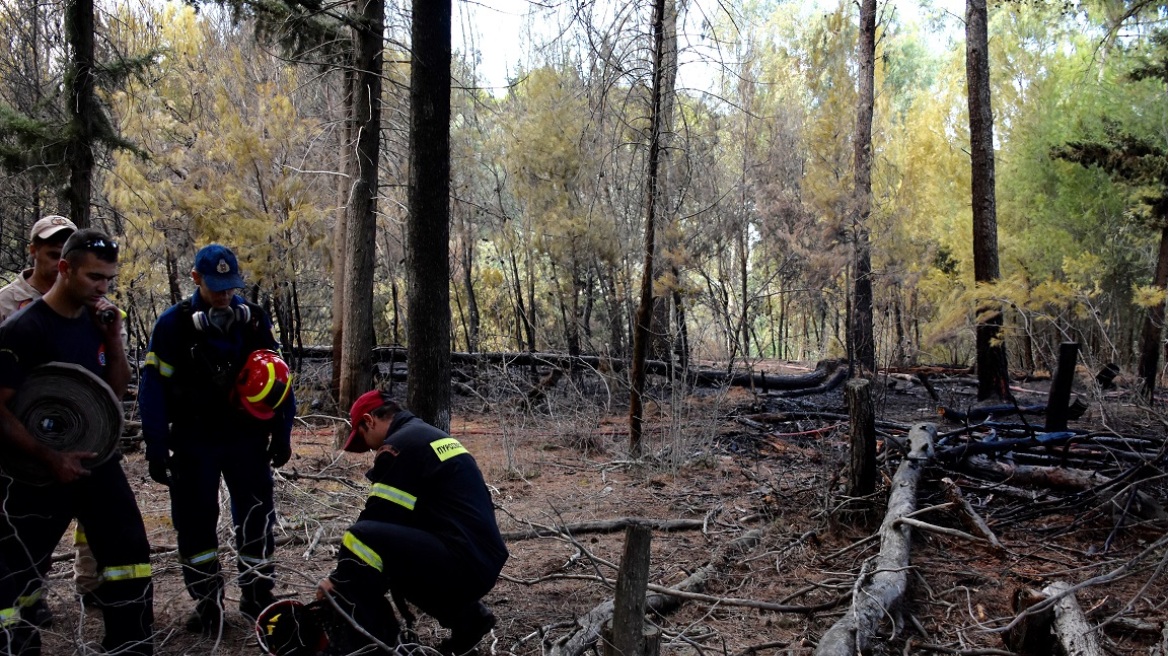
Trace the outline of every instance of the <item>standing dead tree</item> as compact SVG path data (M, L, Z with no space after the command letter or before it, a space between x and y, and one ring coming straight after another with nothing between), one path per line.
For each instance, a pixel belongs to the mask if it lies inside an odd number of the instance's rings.
M933 457L933 444L937 429L931 424L918 424L913 426L909 436L910 450L898 469L893 480L887 513L879 531L881 547L869 574L866 564L855 584L851 608L821 637L815 656L849 656L870 651L881 619L891 616L906 590L909 570L912 528L899 520L916 510L917 487L922 471Z

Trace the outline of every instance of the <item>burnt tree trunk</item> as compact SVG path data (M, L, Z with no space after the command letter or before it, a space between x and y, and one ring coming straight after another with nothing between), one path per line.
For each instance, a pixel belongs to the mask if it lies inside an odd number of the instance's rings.
M640 298L634 330L629 419L629 451L632 458L640 458L642 453L643 411L643 393L646 379L645 362L651 338L651 326L653 307L653 278L655 251L655 226L660 205L660 196L658 184L661 154L662 103L664 22L666 0L655 0L652 30L654 39L648 164L646 190L646 210L644 252Z
M993 128L989 68L987 14L986 0L968 0L966 19L966 63L970 132L971 170L971 192L973 223L973 249L975 282L978 286L995 282L1000 278L997 239ZM976 351L978 382L978 399L983 400L994 395L1008 399L1006 350L1000 336L1004 315L999 303L988 298L988 294L978 302L976 310Z
M1153 397L1159 370L1159 357L1162 344L1163 325L1165 314L1165 303L1162 298L1156 305L1148 309L1142 328L1140 340L1139 377L1143 380L1145 393L1150 401ZM1168 224L1162 230L1154 282L1157 289L1162 290L1168 289Z
M444 430L449 429L451 408L450 364L449 227L450 154L449 149L451 50L451 0L412 0L412 34L413 56L411 64L410 99L411 108L410 137L409 214L406 254L411 283L407 291L409 368L407 402L411 410L425 421Z
M340 405L344 410L357 397L369 389L372 383L371 350L374 340L372 319L373 313L372 302L378 180L378 164L380 148L384 7L383 0L358 0L359 17L355 31L356 56L352 96L353 128L356 132L355 175L352 180L347 233L348 257L346 263L341 379L340 384Z
M874 80L876 37L876 0L862 0L860 12L860 27L857 55L860 69L854 159L854 176L853 253L855 272L853 296L853 312L848 332L851 354L866 376L876 371L873 323L873 294L871 276L871 250L867 225L871 210L871 152L874 105Z
M81 229L91 226L90 201L94 160L93 150L94 126L99 111L94 86L94 0L70 0L66 6L65 29L71 51L71 63L68 82L70 117L70 141L68 159L70 179L67 195L70 208L70 218Z

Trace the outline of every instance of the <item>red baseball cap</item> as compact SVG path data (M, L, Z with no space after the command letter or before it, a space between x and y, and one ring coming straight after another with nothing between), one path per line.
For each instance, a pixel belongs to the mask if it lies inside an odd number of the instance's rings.
M350 420L352 428L350 435L343 448L344 451L360 453L370 450L368 445L358 435L358 428L360 420L363 416L387 404L390 400L389 396L378 390L372 390L358 397L351 406L350 415Z

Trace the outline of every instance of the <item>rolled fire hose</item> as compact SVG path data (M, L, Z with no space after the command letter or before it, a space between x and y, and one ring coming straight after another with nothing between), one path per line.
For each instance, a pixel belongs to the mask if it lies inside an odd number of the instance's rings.
M38 442L58 452L84 451L97 453L96 457L82 461L82 465L90 469L106 462L116 453L118 441L124 429L124 417L120 402L106 382L82 366L68 363L52 362L33 369L19 388L10 405L10 410ZM7 475L27 483L40 485L51 483L53 479L51 472L43 463L23 454L9 453L0 458L0 466Z

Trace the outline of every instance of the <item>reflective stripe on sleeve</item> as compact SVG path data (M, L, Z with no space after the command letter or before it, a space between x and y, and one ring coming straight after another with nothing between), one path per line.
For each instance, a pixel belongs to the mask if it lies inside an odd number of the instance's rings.
M386 500L401 506L408 510L414 510L417 499L413 496L404 491L394 487L380 483L376 483L372 485L369 496L376 497Z
M143 578L151 578L152 570L150 563L142 563L137 564L103 568L101 575L102 581L112 581L127 580Z
M17 608L13 607L0 609L0 629L8 628L18 623L20 619Z
M149 352L145 359L145 366L154 366L162 376L168 378L172 376L174 372L174 367L160 359L155 352Z
M347 531L343 537L343 545L361 560L379 572L383 572L383 561L379 554L360 540L352 533Z

